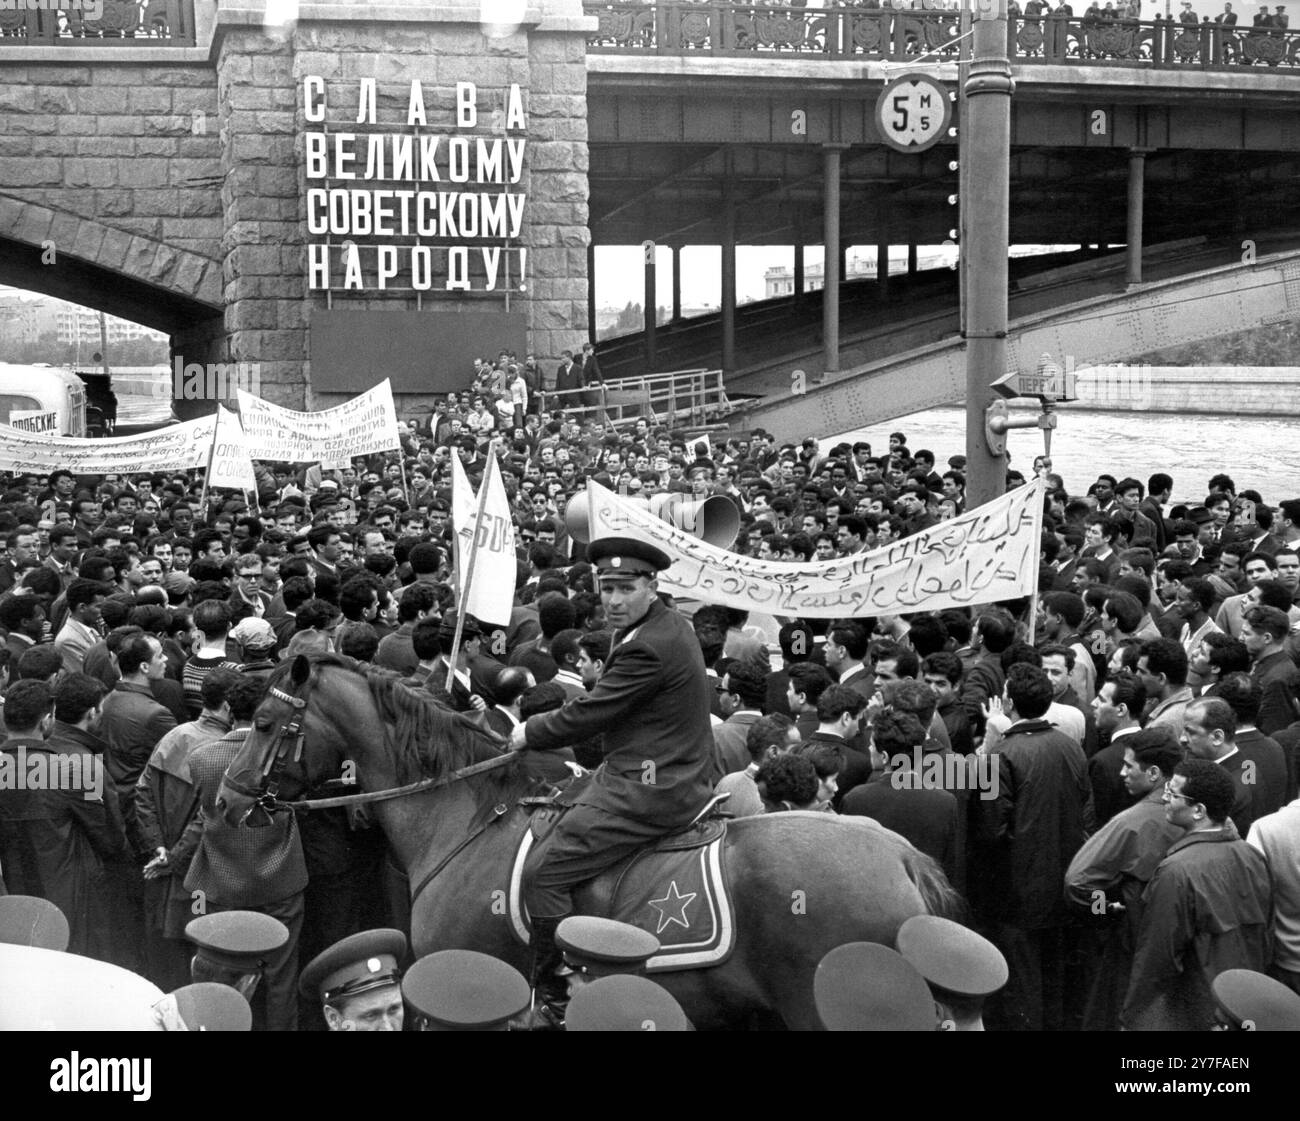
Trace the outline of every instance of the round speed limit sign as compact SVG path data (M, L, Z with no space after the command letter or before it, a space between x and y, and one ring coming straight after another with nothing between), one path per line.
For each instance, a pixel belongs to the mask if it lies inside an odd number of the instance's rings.
M875 119L883 141L900 152L917 153L927 150L946 134L951 116L951 104L948 92L940 82L923 75L914 74L900 77L886 84L876 104Z

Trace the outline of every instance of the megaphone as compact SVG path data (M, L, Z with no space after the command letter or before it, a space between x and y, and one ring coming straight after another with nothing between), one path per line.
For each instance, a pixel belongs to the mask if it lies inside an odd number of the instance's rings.
M732 501L720 495L699 500L691 500L678 493L653 495L649 500L620 497L624 501L648 510L650 514L663 520L711 545L726 549L734 543L740 528L740 512ZM590 541L590 516L588 492L580 491L567 503L565 520L569 535L575 541L585 544Z

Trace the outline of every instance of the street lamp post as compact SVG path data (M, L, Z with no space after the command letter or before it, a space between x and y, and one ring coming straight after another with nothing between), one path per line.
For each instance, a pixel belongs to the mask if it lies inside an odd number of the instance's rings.
M991 448L986 435L986 411L998 396L990 386L1007 372L1010 102L1014 86L1007 56L1007 0L973 0L971 61L964 85L967 107L958 141L964 186L960 199L964 316L967 362L966 376L967 450L966 489L970 507L990 501L1005 491L1005 457Z

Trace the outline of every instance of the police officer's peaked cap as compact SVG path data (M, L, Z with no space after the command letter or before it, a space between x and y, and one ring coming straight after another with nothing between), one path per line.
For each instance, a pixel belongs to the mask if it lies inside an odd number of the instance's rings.
M356 933L337 942L315 957L302 972L299 981L299 990L306 998L326 1003L398 982L400 978L399 964L407 949L407 939L401 931L388 927Z
M68 920L57 905L41 897L22 895L0 896L0 943L28 946L61 952L67 949L70 933Z
M531 993L527 979L509 964L483 953L465 950L445 950L423 957L408 971L402 982L402 991L407 1003L427 1018L433 1030L466 1031L505 1030L509 1022L529 1005Z
M1262 1031L1300 1031L1300 997L1284 984L1263 974L1243 969L1231 969L1218 974L1212 983L1212 990L1217 1005L1229 1023L1238 1028Z
M175 1000L178 1014L189 1031L216 1031L245 1032L251 1029L252 1014L249 1004L242 994L230 986L213 982L201 982L182 987L169 995Z
M647 978L628 975L602 977L582 987L574 994L566 1012L565 1026L567 1031L691 1031L692 1027L680 1005L666 989Z
M574 971L593 979L611 975L643 972L647 963L660 949L660 941L652 934L630 924L593 916L571 916L560 922L555 935L556 946L563 951L566 964Z
M464 623L462 629L462 640L481 636L483 632L479 621L474 615L466 614L464 618ZM449 638L453 637L456 629L457 613L449 613L442 618L439 627L439 633Z
M948 919L930 915L919 915L911 917L900 927L896 941L899 953L934 987L956 995L975 998L991 995L1004 987L1008 979L1008 965L1002 953L989 941L975 932Z
M895 950L875 943L855 942L840 946L829 952L819 963L814 978L814 1000L825 1029L833 1031L937 1031L937 1017L934 1001L924 977Z
M670 566L672 562L670 557L659 548L632 538L620 537L605 537L591 542L587 547L587 558L596 568L599 575L654 575Z
M251 973L270 955L284 946L289 940L289 930L283 923L272 917L256 912L238 910L205 915L191 920L186 927L186 936L198 947L198 955L216 968Z

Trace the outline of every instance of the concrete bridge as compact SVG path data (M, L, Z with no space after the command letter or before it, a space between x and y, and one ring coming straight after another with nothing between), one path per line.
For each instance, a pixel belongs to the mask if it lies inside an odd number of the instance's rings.
M481 27L479 0L330 0L302 5L294 26L269 25L266 0L103 0L103 15L0 10L0 282L57 295L165 330L183 362L256 362L264 395L297 407L320 407L389 375L410 408L425 394L463 385L468 358L504 345L551 360L589 335L592 244L723 244L723 285L732 295L730 342L725 313L718 342L725 369L734 370L734 248L737 243L821 244L831 210L841 217L839 247L941 242L954 222L956 138L917 156L883 147L870 110L886 79L918 64L955 89L970 20L959 12L553 1L527 5L517 25ZM1131 245L1130 266L1140 278L1141 244L1197 235L1223 237L1295 225L1296 144L1300 137L1300 35L1183 27L1161 20L1105 25L1013 19L1007 39L1017 85L1012 130L1012 241ZM379 232L348 208L343 232L316 232L307 200L313 188L391 208L404 190L477 215L509 193L525 197L520 228L484 234L451 227ZM527 144L517 183L492 176L451 190L458 148L513 139ZM411 82L420 83L424 113L413 113ZM420 145L437 142L425 169ZM405 143L412 168L396 167Z
M1132 287L1126 291L1081 300L1013 318L1008 327L1008 370L1033 370L1045 354L1070 370L1126 362L1133 356L1177 344L1195 342L1254 327L1300 319L1300 251L1292 251ZM965 399L965 341L954 334L937 342L901 351L885 359L862 364L817 381L788 376L739 412L733 422L740 429L760 426L775 432L843 432ZM1117 386L1112 407L1123 407L1132 394L1128 386Z

